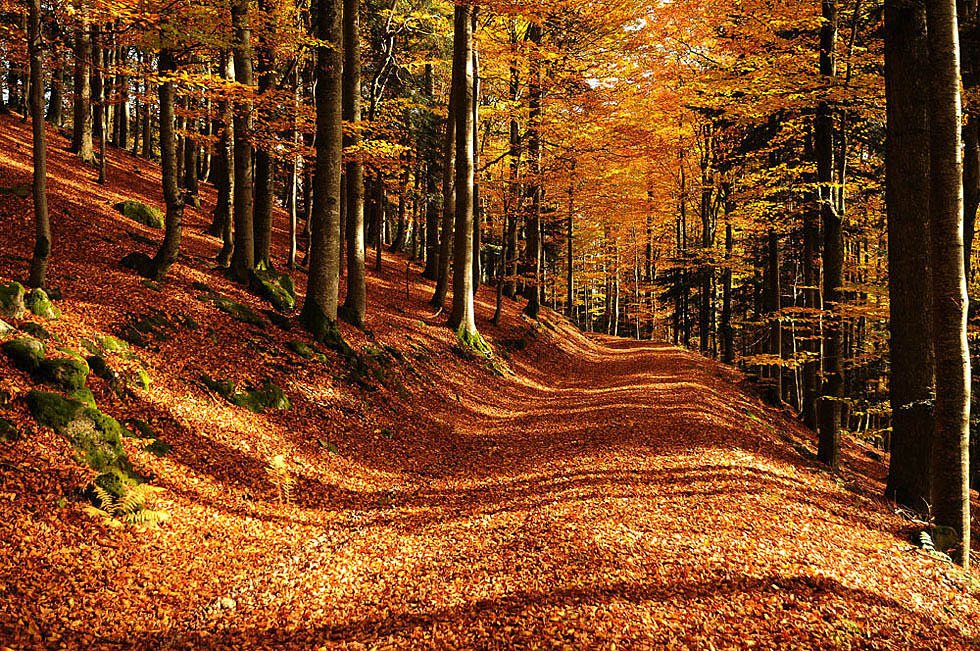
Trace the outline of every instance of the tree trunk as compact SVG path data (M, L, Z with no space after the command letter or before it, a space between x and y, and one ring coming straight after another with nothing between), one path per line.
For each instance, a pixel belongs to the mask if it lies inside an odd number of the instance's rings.
M448 293L453 243L453 231L456 209L455 169L456 123L455 117L459 100L457 96L457 83L454 78L451 86L443 152L443 179L442 184L443 210L439 246L437 284L430 304L442 310Z
M930 195L928 57L925 8L923 4L897 0L888 0L885 12L885 71L887 110L886 198L888 221L889 286L892 317L889 321L891 362L890 393L892 416L891 454L886 492L890 498L919 511L926 511L931 500L930 463L933 428L932 408L935 398L935 366L932 346L922 344L932 340L932 281L928 247L921 245L930 241Z
M248 99L236 99L234 110L234 221L235 243L231 263L231 276L239 282L248 282L255 265L254 255L252 149L249 137L251 129L250 119L251 103ZM234 0L231 7L232 21L234 29L233 54L236 81L249 89L253 82L251 55L251 35L248 12L249 8L247 0Z
M426 197L424 206L425 214L425 267L422 274L425 279L437 280L439 265L439 219L440 213L435 198L438 186L438 175L441 168L438 163L438 134L434 115L428 113L425 118L423 136L425 144L425 170ZM423 85L427 106L432 107L434 100L433 64L426 64Z
M307 293L300 319L304 326L319 341L339 343L340 335L337 324L339 280L340 204L343 144L342 111L342 79L343 59L342 0L316 0L316 36L322 43L316 49L316 74L315 95L316 117L316 167L313 182L313 205L311 219L311 239L309 281Z
M255 176L254 183L254 263L268 268L271 263L271 242L273 223L275 162L267 145L256 147L254 155ZM273 89L274 57L273 47L270 41L270 28L258 30L258 44L257 51L258 73L259 121L267 122L270 114L267 94ZM258 7L261 16L266 19L272 16L269 0L259 0Z
M61 127L63 120L64 86L64 58L57 50L52 53L54 64L54 68L52 74L50 97L47 114L47 120L53 125L57 127Z
M34 287L45 288L47 279L47 268L50 255L51 239L46 190L46 172L47 148L44 113L44 75L43 66L44 48L41 23L41 0L31 0L29 6L28 29L28 42L31 84L31 95L29 99L32 124L32 138L33 180L32 186L35 222L35 242L30 271L29 284Z
M842 316L839 307L843 282L843 255L842 216L836 210L833 188L833 149L834 131L833 109L825 99L818 104L815 126L815 147L817 161L821 214L824 228L823 281L824 304L834 313L826 320L824 342L825 360L822 393L818 405L818 459L836 471L840 465L841 402L843 397L843 369L841 356ZM827 84L832 84L837 72L835 52L837 38L838 17L836 0L822 0L823 20L820 44L820 72Z
M364 224L364 171L362 157L358 152L346 163L345 188L347 279L347 292L340 316L350 324L364 330L366 313L366 248ZM360 0L344 0L343 25L344 43L343 100L343 120L350 124L361 125L361 61L359 27ZM361 138L358 129L353 129L344 134L344 148L358 148Z
M963 201L958 33L955 0L926 0L931 90L929 95L930 193L933 293L933 334L936 376L935 429L932 451L932 511L936 524L955 529L960 544L954 554L961 565L968 568L970 551L969 468L970 361L967 340L967 300L963 237Z
M454 94L457 100L449 119L455 120L456 152L456 201L453 288L452 310L448 323L449 327L455 330L459 339L466 344L478 346L480 340L475 321L473 272L474 172L474 116L473 15L474 9L468 5L456 5L455 10L453 73Z
M165 81L159 85L160 123L160 138L163 192L166 205L165 234L164 239L152 263L150 275L157 280L163 278L177 259L182 235L182 216L184 204L177 183L177 168L174 126L174 93L172 81ZM159 56L159 70L161 77L165 77L176 70L173 54L169 49L161 49Z
M527 294L528 302L523 312L532 319L538 319L540 310L540 295L542 284L542 241L541 218L542 189L540 176L541 172L541 141L540 137L541 119L541 65L539 48L542 41L542 26L533 22L529 29L529 38L535 47L530 64L529 81L529 106L528 153L530 166L529 173L532 180L528 186L528 195L531 201L527 232L528 255L534 279Z
M198 171L199 146L193 137L197 130L198 120L193 114L196 110L196 101L188 97L186 106L189 110L185 123L184 162L184 187L187 191L184 198L187 203L196 207L200 207Z
M95 161L93 142L93 121L91 101L91 86L90 82L92 57L89 23L81 12L79 26L75 32L74 45L74 60L75 58L73 85L75 95L73 103L73 135L71 149L83 162L90 163Z

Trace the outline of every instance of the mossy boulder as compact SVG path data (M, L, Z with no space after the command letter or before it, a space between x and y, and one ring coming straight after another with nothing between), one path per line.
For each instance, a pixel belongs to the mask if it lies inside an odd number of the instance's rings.
M287 344L290 350L305 359L311 359L315 356L315 352L313 348L304 342L296 340L288 342Z
M262 328L266 325L263 319L249 307L245 305L226 297L215 297L211 299L216 307L221 311L227 314L237 321Z
M16 426L6 419L0 418L0 442L5 443L17 441L21 438L20 432Z
M32 415L40 424L51 428L68 440L77 454L79 460L102 474L98 480L108 476L101 485L115 495L122 495L125 486L139 483L143 478L133 471L132 467L122 448L121 438L127 431L118 421L95 408L87 406L80 401L64 397L56 393L34 390L27 394L27 403Z
M79 402L87 407L96 408L97 406L93 392L86 387L81 387L68 393L70 398Z
M88 364L84 361L72 358L50 358L41 360L39 364L38 375L44 382L58 386L67 391L73 391L84 387L90 370Z
M120 329L120 336L125 342L140 347L148 347L153 341L160 342L170 340L178 330L178 326L169 315L161 310L153 310L146 314L134 317Z
M202 380L206 387L223 398L230 400L235 393L235 385L233 381L229 380L216 380L205 374L202 376Z
M100 346L102 350L108 353L124 352L129 349L129 345L124 341L112 336L101 336L96 338L96 343Z
M26 298L26 305L31 312L40 317L47 320L56 320L60 319L62 315L61 311L50 299L45 291L39 288L34 288Z
M4 321L0 319L0 337L8 335L15 332L15 328Z
M150 227L161 229L165 226L164 214L158 209L134 200L127 200L114 205L115 209L128 218Z
M276 310L287 312L294 310L296 306L296 297L294 284L292 278L287 274L280 273L270 268L260 266L251 272L250 285L252 291L269 301Z
M150 389L151 381L148 372L144 369L140 368L136 372L132 373L127 376L127 383L131 386L137 387L144 391L148 391Z
M34 338L40 340L46 340L54 338L52 334L45 328L41 325L33 322L26 322L21 325L20 330Z
M25 313L25 297L26 291L23 285L15 281L7 283L0 283L0 317L5 318L22 319Z
M29 337L24 337L5 342L0 347L17 369L32 373L37 372L45 358L45 345L39 340Z
M268 409L289 410L292 406L290 401L281 388L271 382L267 381L258 389L235 394L231 399L232 404L244 407L255 413L260 413Z

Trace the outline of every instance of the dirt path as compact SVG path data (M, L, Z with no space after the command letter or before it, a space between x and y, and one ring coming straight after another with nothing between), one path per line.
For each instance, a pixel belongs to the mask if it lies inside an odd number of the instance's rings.
M668 346L604 341L536 376L507 383L489 402L476 386L440 417L454 424L453 433L420 453L434 460L408 482L358 504L330 527L306 526L300 542L254 577L253 589L237 594L237 609L210 617L205 629L171 638L176 646L326 646L426 648L952 648L969 645L975 599L950 586L942 568L912 552L892 533L899 521L803 461L791 445L777 437L771 423L786 425L732 387L735 374Z

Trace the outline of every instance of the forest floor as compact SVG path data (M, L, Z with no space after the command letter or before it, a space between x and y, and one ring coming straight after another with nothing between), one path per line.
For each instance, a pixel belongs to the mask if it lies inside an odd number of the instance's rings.
M62 290L63 319L43 323L68 351L81 352L94 337L116 333L135 316L156 309L180 323L164 339L111 358L123 373L145 369L151 383L121 396L93 375L89 384L101 409L121 421L145 420L172 449L159 458L134 439L124 440L131 461L163 491L152 505L171 514L168 522L154 529L114 528L85 513L80 490L95 474L74 460L67 440L34 422L23 402L36 380L0 358L0 388L12 396L0 414L19 425L24 438L0 445L0 648L393 648L952 649L980 647L980 607L973 578L920 552L908 538L917 529L880 496L885 465L872 449L848 440L843 474L833 476L813 461L814 437L787 412L764 405L752 384L736 371L669 345L582 335L552 312L534 324L509 300L500 327L489 324L495 294L485 286L478 295L479 326L499 353L494 365L459 352L442 316L427 305L432 286L400 256L385 254L382 272L369 274L369 333L343 332L372 370L358 379L331 350L321 362L292 353L289 340L309 341L300 330L242 324L199 299L200 282L259 311L264 304L211 268L220 242L203 233L213 195L205 191L205 209L186 211L185 255L157 292L117 263L131 249L151 252L161 233L121 217L110 204L130 198L161 205L157 167L113 150L107 187L65 151L65 139L51 130L51 187L54 240L51 285ZM32 244L31 200L0 193L0 279L23 279ZM227 402L201 384L203 373L244 383L272 378L292 400L292 410L255 414ZM0 188L30 180L29 129L9 117L0 119ZM266 467L279 454L297 481L290 504L281 503ZM275 234L276 260L285 253L286 233Z

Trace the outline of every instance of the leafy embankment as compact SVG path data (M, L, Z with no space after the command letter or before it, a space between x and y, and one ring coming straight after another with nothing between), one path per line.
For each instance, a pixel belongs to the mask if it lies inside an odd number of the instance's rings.
M312 342L294 326L285 293L305 294L304 274L291 274L296 286L268 274L250 289L230 283L210 265L220 243L203 234L213 196L205 191L202 209L186 208L185 254L162 284L144 282L117 262L135 249L150 254L161 233L112 207L127 200L160 206L158 169L115 151L106 188L64 151L65 140L52 132L53 293L60 316L23 311L1 317L0 341L20 351L0 357L0 493L0 641L11 648L68 647L95 648L313 648L319 646L434 648L965 648L973 645L980 607L972 591L973 579L907 542L919 530L878 499L884 465L855 443L847 447L849 474L833 477L811 462L812 438L785 413L765 407L738 373L666 345L586 338L551 313L538 325L520 317L520 305L508 302L501 328L491 326L493 292L480 289L477 322L497 353L493 362L466 352L426 304L431 287L411 267L406 297L405 263L386 254L384 271L370 276L369 335L344 329L349 347L338 352ZM0 276L4 282L23 276L29 245L30 200L0 195L0 233L19 234L1 247ZM13 187L29 177L29 132L5 117L0 130L0 186ZM285 232L275 232L276 260L286 251Z

